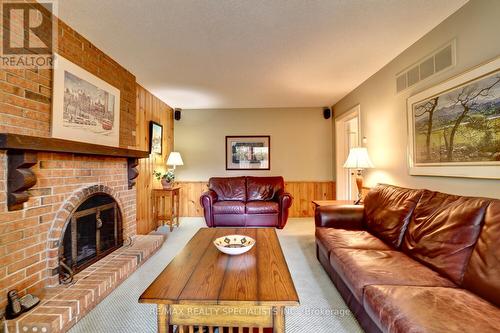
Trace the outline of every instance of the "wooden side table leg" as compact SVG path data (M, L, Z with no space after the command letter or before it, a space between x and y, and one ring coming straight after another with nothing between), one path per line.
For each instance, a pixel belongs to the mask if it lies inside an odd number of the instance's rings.
M158 304L157 310L158 312L158 333L170 333L169 324L169 316L168 314L169 310L169 306L164 304Z
M178 190L176 193L176 208L175 212L176 216L176 223L177 227L179 227L179 223L180 207L180 194Z
M152 195L151 197L153 205L153 220L155 225L155 229L156 231L159 227L158 222L158 208L156 195L152 191Z
M174 223L173 219L174 217L174 193L171 192L170 195L169 199L170 199L169 215L168 215L170 231L171 232L173 231Z
M285 318L284 307L274 307L273 310L273 333L284 333L285 331Z

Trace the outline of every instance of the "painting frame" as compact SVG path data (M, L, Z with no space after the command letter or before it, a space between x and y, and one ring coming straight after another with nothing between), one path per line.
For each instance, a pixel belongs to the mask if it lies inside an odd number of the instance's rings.
M79 142L89 143L115 147L119 147L120 143L120 90L58 54L54 54L53 93L51 132L52 137Z
M408 139L407 144L408 170L410 175L421 176L431 176L448 177L471 178L500 179L500 161L485 161L473 162L459 161L433 162L427 163L418 161L416 141L416 129L415 112L414 107L424 102L432 99L438 97L451 95L455 92L462 88L461 92L464 92L466 87L473 87L474 84L495 75L500 74L500 56L494 59L479 65L467 71L438 84L412 96L407 99L407 125ZM448 150L454 151L454 147L448 143ZM457 118L458 126L462 126L462 121ZM430 151L428 143L426 149ZM447 127L443 125L443 131ZM496 94L494 98L496 101Z
M154 121L150 121L149 126L149 151L151 155L153 153L161 155L163 154L163 126L160 124ZM158 134L159 132L159 139L155 137L155 133ZM159 144L155 144L155 140L159 142Z
M265 171L271 169L271 135L232 135L225 137L225 162L226 170L236 170L240 171L244 170L255 171ZM234 144L239 145L244 148L246 143L251 155L251 161L240 161L238 164L235 156L235 152L233 152ZM262 144L259 148L263 149L263 154L267 155L267 159L263 159L257 162L256 154L254 154L253 150L256 146L260 146ZM257 163L261 166L256 167ZM267 148L267 154L265 151Z

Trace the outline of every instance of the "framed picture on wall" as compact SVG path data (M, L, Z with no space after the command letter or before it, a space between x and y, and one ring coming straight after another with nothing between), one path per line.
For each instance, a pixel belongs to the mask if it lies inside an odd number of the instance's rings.
M500 179L500 58L498 58L424 91L409 98L407 102L407 107L409 138L408 142L409 162L409 174L414 175L442 176Z
M270 136L226 136L226 170L270 170Z
M61 56L56 53L55 57L52 122L52 136L56 138L119 147L120 120L120 90Z
M163 128L160 124L153 121L150 121L150 153L162 154L163 134Z

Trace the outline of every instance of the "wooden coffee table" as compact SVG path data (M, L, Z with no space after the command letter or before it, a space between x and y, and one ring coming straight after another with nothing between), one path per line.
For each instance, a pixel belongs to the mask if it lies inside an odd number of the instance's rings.
M139 298L139 302L158 304L158 332L173 332L173 325L177 326L177 332L194 332L198 327L198 332L204 332L203 328L210 333L215 332L218 327L218 332L253 332L253 329L263 332L265 328L272 328L273 332L284 332L285 323L284 306L299 306L299 299L274 228L202 228L196 234ZM232 234L240 234L250 236L256 240L255 246L247 253L237 256L231 256L221 253L212 243L215 238Z

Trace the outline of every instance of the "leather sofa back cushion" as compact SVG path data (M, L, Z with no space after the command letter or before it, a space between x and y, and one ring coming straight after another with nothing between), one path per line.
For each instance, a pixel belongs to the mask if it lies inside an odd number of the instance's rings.
M483 226L481 233L473 251L464 275L463 286L500 307L500 248L499 244L500 236L500 200L494 200L487 208Z
M401 245L402 239L411 215L421 195L422 190L407 189L394 186L381 184L376 187L367 194L364 200L364 219L368 230L389 244L396 248Z
M274 199L281 193L284 192L284 181L282 177L247 177L247 191L246 195L248 201L270 201Z
M489 203L488 199L457 196L425 190L415 210L402 244L402 250L414 258L426 264L442 274L447 276L457 284L461 284L466 264L470 257L471 253L479 235L486 208Z
M209 189L215 191L218 197L218 201L246 201L246 182L245 177L214 177L209 179Z

